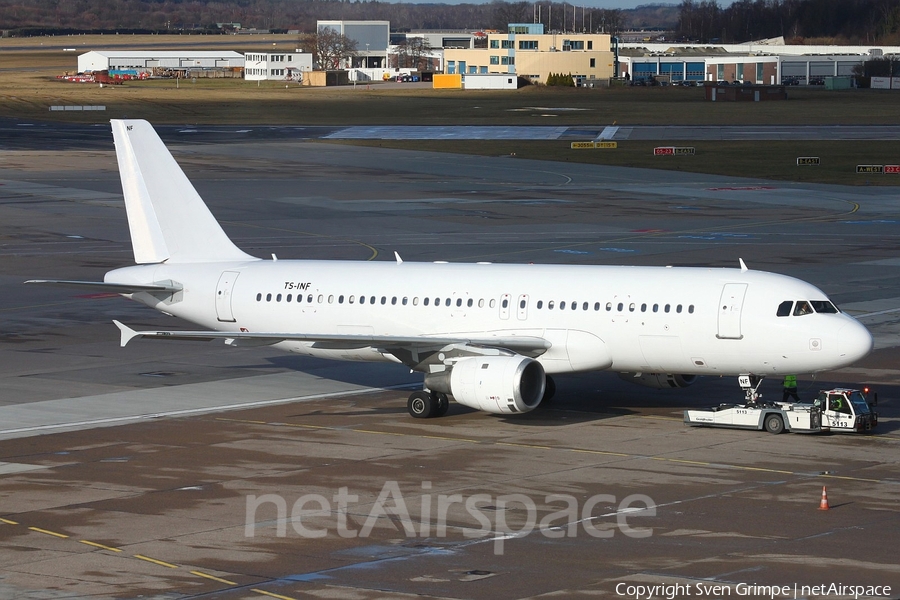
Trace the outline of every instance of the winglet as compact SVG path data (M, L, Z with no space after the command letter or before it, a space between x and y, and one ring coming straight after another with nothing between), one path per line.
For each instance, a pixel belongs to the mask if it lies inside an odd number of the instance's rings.
M398 252L394 250L394 254L397 264L401 264L404 262L403 261Z
M741 266L741 272L745 272L749 270L746 265L742 259L743 258L739 258L740 268Z
M120 322L114 319L113 322L120 330L121 334L120 347L125 347L128 342L132 339L141 335L140 333L134 330Z

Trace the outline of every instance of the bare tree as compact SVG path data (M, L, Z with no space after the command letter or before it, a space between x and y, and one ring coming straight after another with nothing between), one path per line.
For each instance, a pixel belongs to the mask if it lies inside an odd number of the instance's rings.
M357 55L357 42L347 37L334 29L326 27L320 27L316 33L301 35L299 41L302 47L313 54L313 61L316 68L323 70L334 70L341 69L348 60Z
M404 40L397 44L397 51L398 67L405 68L413 68L417 70L429 70L431 47L427 39L423 37L412 37Z

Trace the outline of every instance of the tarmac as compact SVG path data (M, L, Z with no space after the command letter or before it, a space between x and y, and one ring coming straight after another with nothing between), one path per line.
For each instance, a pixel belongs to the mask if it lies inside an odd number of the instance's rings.
M356 147L258 135L250 140L174 145L173 152L236 244L258 256L373 260L462 261L733 266L739 262L809 280L871 329L877 350L856 366L799 380L806 399L827 387L871 385L878 394L879 427L869 435L799 435L685 427L682 410L741 400L736 380L707 378L686 389L658 390L635 386L608 372L558 378L555 402L516 419L485 415L454 404L443 419L417 421L405 414L406 389L421 382L400 366L322 361L287 355L265 348L233 349L219 343L138 341L120 349L114 318L138 328L176 328L184 324L113 295L21 285L31 278L100 279L106 270L131 263L131 251L110 135L88 132L79 151L81 129L59 128L54 147L0 152L0 481L0 598L668 598L897 598L900 594L900 569L894 555L899 530L900 474L896 458L900 442L900 255L898 189L802 184L682 173ZM762 393L780 399L780 382L766 380ZM27 143L4 132L3 149ZM831 510L818 510L825 485Z

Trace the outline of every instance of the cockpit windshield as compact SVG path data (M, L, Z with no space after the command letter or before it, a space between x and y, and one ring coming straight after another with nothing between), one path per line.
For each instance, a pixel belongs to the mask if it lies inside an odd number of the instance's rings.
M835 314L840 311L835 307L833 303L827 300L812 300L811 303L816 313L825 314Z
M835 314L840 312L834 304L827 300L815 300L811 301L801 300L795 302L790 300L785 300L779 304L775 315L779 317L796 316L801 316L815 313L822 314Z

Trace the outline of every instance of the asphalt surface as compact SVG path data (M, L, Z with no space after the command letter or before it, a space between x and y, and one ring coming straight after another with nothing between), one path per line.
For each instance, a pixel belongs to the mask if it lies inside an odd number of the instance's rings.
M25 127L0 125L0 148L29 143L36 147L0 153L0 544L0 598L513 598L644 597L847 598L828 586L864 586L860 597L900 597L900 569L894 556L899 529L900 473L896 459L900 441L900 287L897 188L843 187L521 160L336 146L257 133L239 143L214 143L225 127L181 134L175 127L162 132L189 176L237 244L257 256L375 260L460 261L733 266L741 257L750 268L778 271L810 281L871 328L878 349L858 365L800 381L803 398L830 386L871 384L879 394L880 427L871 435L801 436L684 427L681 410L741 399L735 380L708 379L682 390L642 389L606 372L558 378L555 402L520 418L497 418L454 405L446 418L417 422L406 416L404 387L417 379L400 367L308 360L262 348L232 349L216 343L135 342L120 349L113 317L138 328L177 327L182 323L115 296L21 285L30 278L99 279L106 270L131 263L131 253L110 133L105 128ZM765 381L762 393L780 398L779 382ZM831 510L817 510L826 485ZM663 586L641 595L637 586Z
M451 139L489 140L498 139L543 140L582 140L586 139L684 141L717 140L900 140L900 126L837 125L833 126L624 126L620 127L598 126L295 126L199 126L185 125L156 125L157 132L167 144L243 144L255 142L292 141L323 139L382 139L386 140ZM111 137L108 124L87 124L57 123L0 118L0 150L83 149L104 149L110 147ZM555 110L533 107L536 112Z

